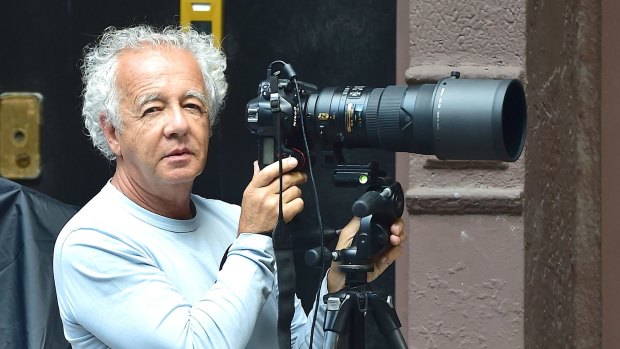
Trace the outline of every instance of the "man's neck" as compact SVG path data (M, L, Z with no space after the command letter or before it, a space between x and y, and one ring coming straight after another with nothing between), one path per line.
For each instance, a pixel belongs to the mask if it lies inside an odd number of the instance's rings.
M190 200L191 190L191 184L163 185L152 188L145 188L121 173L118 170L112 178L111 183L128 198L140 206L152 212L169 218L178 219L189 219L194 217L195 213Z

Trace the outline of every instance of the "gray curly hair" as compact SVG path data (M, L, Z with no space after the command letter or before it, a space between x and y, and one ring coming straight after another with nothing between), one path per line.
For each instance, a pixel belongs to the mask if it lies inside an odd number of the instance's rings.
M179 48L190 52L195 58L201 70L207 95L207 109L210 120L211 126L215 125L219 113L223 106L228 86L224 73L226 66L226 58L222 51L214 45L214 40L212 35L200 33L192 29L184 29L177 27L167 27L161 30L145 25L121 29L110 27L105 30L98 43L86 47L84 60L81 67L84 86L82 114L85 126L93 144L108 160L115 160L115 155L110 149L99 121L99 117L103 114L116 129L122 132L122 126L119 108L119 93L116 83L119 55L123 50L148 46L159 46Z

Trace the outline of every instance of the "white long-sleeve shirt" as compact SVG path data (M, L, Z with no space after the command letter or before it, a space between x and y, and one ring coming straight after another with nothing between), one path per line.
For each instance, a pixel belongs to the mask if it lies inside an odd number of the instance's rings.
M175 220L155 214L135 204L109 183L68 222L59 235L54 250L54 275L59 306L66 337L74 348L277 348L277 279L272 241L269 237L253 234L242 234L237 237L237 227L240 211L238 206L191 195L196 209L195 217L188 220ZM291 327L293 347L308 347L312 315L307 319L299 300L295 299L295 313ZM321 347L325 307L321 303L315 328L314 347ZM225 251L231 245L227 259L221 272L219 266ZM325 280L320 291L326 293Z

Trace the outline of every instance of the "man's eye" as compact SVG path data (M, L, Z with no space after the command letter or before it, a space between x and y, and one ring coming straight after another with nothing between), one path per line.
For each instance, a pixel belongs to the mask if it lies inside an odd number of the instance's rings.
M161 111L161 108L157 107L149 107L151 108L147 108L143 113L143 116L153 115Z
M194 113L200 113L200 115L203 111L203 110L202 106L195 104L191 103L184 105L184 108L188 109Z

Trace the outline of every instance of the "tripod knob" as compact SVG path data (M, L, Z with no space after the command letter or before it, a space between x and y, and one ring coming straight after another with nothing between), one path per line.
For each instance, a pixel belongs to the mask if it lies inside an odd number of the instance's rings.
M373 191L369 191L364 194L353 204L352 208L353 214L357 217L364 217L369 215L382 203L382 198L378 192Z
M319 247L311 249L305 252L304 259L306 265L311 266L316 266L323 262L330 261L336 259L336 252L331 252L328 248L324 247Z
M381 192L375 191L369 191L365 193L354 203L352 207L353 213L356 217L364 217L372 214L380 210L384 206L390 202L389 199L392 195L392 190L389 188L384 188Z

